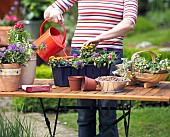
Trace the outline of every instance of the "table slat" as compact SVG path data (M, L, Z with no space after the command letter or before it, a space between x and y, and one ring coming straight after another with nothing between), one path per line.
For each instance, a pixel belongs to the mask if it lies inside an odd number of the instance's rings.
M99 99L118 100L131 100L150 101L165 101L169 102L170 100L170 82L161 82L161 83L158 87L148 88L146 89L142 87L136 86L128 86L126 87L124 92L103 92L98 90L96 91L88 91L90 92L82 91L70 91L70 88L68 87L60 87L56 86L56 90L51 88L50 92L44 92L28 93L19 89L18 91L10 92L4 92L0 91L0 96L3 97L21 97L44 98L73 98L78 99L76 98L83 99ZM49 82L53 82L53 80L43 79L37 79L39 80L35 80L35 84L39 83L40 84L48 84Z

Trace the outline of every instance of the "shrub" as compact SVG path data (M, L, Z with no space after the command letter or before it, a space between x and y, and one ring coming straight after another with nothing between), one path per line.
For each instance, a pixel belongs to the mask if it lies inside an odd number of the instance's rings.
M40 100L36 98L20 98L16 97L14 98L13 99L13 105L16 107L17 111L30 112L41 112L39 113L43 112L41 107ZM58 99L43 99L43 103L45 108L46 109L50 112L55 112L55 111L57 108L58 103ZM60 105L63 106L70 105L72 106L76 104L76 103L75 99L66 99L62 100L61 98L61 102ZM60 110L60 111L64 112L62 111L68 111L66 110Z
M152 22L146 18L142 16L138 16L137 19L135 29L127 34L127 36L133 35L137 33L139 33L151 31L156 29L156 25Z
M52 78L52 71L51 67L48 66L44 64L40 65L42 66L37 66L36 69L36 78L50 78L48 79Z
M155 23L154 24L158 27L168 28L170 25L169 17L170 15L170 10L165 10L167 11L152 11L148 12L146 17L151 21Z

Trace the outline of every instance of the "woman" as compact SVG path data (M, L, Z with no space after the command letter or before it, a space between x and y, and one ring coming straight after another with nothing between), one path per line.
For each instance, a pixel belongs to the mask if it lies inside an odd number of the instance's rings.
M120 64L123 53L123 46L122 42L125 34L134 29L136 21L137 16L138 4L138 0L57 0L45 10L44 15L44 19L50 18L50 21L57 23L63 22L63 18L62 14L70 8L77 2L78 4L78 19L71 46L71 55L75 54L80 54L80 48L84 45L95 44L97 48L105 48L108 52L113 51L117 54L117 59L115 60L116 64ZM92 137L96 136L96 110L86 110L78 110L78 115L79 137ZM108 129L106 128L114 122L116 118L116 110L99 110L99 131L102 135L102 137L118 137L118 133L117 126L111 126ZM77 99L77 106L94 106L98 105L99 107L112 106L116 106L118 101L102 100L89 100ZM111 73L115 67L112 64ZM106 133L101 133L106 129Z

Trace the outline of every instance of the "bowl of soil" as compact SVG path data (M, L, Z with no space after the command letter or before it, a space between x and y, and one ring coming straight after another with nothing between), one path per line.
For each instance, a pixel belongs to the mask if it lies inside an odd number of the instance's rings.
M101 89L101 91L108 92L120 92L124 91L124 90L127 85L127 83L131 80L127 79L122 78L124 77L110 76L101 76L95 79L100 87Z

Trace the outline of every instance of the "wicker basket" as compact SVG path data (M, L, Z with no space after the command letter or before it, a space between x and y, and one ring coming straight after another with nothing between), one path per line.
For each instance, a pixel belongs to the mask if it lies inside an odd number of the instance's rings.
M145 52L149 52L152 58L152 62L155 63L156 61L156 59L154 53L151 51L139 51L141 52L137 52L132 55L131 60L132 62L131 67L131 71L129 71L129 77L131 74L131 80L137 82L152 83L159 83L160 81L164 81L167 77L168 76L168 72L166 71L162 71L159 73L152 74L150 73L142 73L142 74L138 72L135 72L134 67L133 68L134 64L135 56L140 53Z

